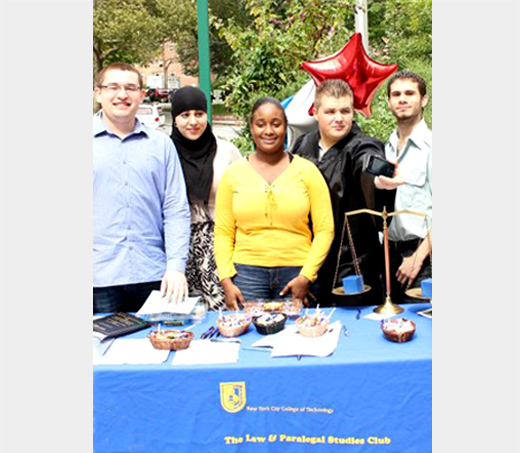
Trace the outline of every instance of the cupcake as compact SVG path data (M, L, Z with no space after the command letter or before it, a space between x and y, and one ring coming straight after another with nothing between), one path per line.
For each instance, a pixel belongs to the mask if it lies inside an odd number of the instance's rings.
M279 313L270 314L269 312L264 314L253 318L253 322L257 330L260 334L267 335L276 333L284 329L286 319L287 319L286 315Z
M292 319L296 318L301 314L302 308L302 304L301 300L294 299L296 300L289 301L284 303L283 313L287 315L288 317Z
M264 311L272 313L281 313L284 307L284 303L283 302L271 301L273 302L268 302L264 303L263 307Z
M312 337L310 338L318 337L324 334L327 330L329 324L330 316L328 316L322 311L318 310L313 314L309 315L307 314L298 318L296 321L296 326L300 334L305 337Z
M394 319L389 319L381 321L381 329L384 335L389 341L396 342L406 342L412 339L413 336L416 329L416 324L412 321L405 318L398 318Z
M220 315L217 320L217 326L221 334L226 337L235 337L240 335L247 331L248 328L251 323L251 317L248 315L240 313L236 313L234 314L224 315Z
M252 302L254 301L246 302L244 306L244 312L254 318L265 313L278 313L286 315L289 318L293 319L300 315L302 308L302 301L287 299L284 300L264 302L260 301Z
M246 302L244 305L244 313L248 314L249 316L254 317L259 316L265 313L264 308L264 304L261 302L256 302L250 301L252 302Z
M180 350L188 348L194 336L193 332L182 330L169 330L160 329L149 332L148 337L155 349L159 349Z

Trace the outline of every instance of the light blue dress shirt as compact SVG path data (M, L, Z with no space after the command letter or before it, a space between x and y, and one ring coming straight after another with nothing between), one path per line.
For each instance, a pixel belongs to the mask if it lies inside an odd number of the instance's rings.
M406 209L427 214L427 225L424 218L408 214L403 214L395 216L390 224L388 232L390 241L405 241L425 237L428 229L432 227L432 133L423 118L413 131L402 150L397 158L397 145L399 137L396 129L391 135L385 147L386 158L390 160L397 160L399 164L399 170L406 182L396 190L395 211Z
M182 168L172 140L164 133L150 129L136 120L135 129L130 135L122 139L109 130L100 112L93 119L93 287L102 287L149 282L161 280L166 270L176 270L185 272L189 249L190 233L190 214Z

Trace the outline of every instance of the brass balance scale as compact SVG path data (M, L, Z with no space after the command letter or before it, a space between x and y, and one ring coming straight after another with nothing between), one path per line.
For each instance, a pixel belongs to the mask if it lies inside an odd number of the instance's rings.
M352 255L356 276L362 276L348 220L349 216L366 213L382 217L383 221L383 242L385 261L386 291L386 296L384 304L377 306L373 311L378 314L391 315L400 313L405 310L398 305L393 303L391 299L391 289L389 244L387 224L387 218L402 214L408 214L423 217L425 222L426 236L430 244L430 261L433 268L431 240L426 214L408 210L401 210L388 213L385 207L382 212L375 211L367 208L346 212L345 217L335 273L332 292L335 296L348 297L357 296L365 293L371 290L370 286L365 284L363 290L359 292L345 293L342 285L336 287L337 283L341 252L344 238L345 228L347 231L349 245ZM432 298L421 296L421 288L411 288L405 291L405 294L412 298L423 300L429 300Z

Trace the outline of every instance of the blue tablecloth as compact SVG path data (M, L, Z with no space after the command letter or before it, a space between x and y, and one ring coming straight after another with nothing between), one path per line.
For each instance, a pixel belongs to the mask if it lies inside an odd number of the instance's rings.
M406 310L401 316L413 320L418 326L413 340L406 343L391 343L383 337L379 322L362 318L374 307L361 307L361 319L356 319L357 308L337 308L331 321L339 320L349 329L350 337L341 335L337 349L330 357L271 358L268 352L241 350L238 363L220 365L172 366L173 350L163 365L94 366L94 453L144 452L148 453L327 452L427 453L432 451L432 320L417 315L417 311L429 308L429 304L403 305ZM226 388L236 395L238 412L229 412L221 402L221 392ZM197 337L215 322L217 313L209 313L207 320L192 329ZM261 337L252 326L241 338L243 346L249 346ZM127 338L139 338L148 334L146 329Z

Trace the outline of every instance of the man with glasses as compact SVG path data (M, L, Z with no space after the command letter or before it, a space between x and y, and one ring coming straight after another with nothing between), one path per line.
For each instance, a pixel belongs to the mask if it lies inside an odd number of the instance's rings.
M101 108L93 119L93 312L137 312L153 289L161 290L162 294L176 303L188 296L188 289L184 273L189 249L190 227L190 213L183 174L175 147L167 135L149 128L136 120L136 113L145 96L142 77L136 68L126 63L113 63L99 73L94 95Z

